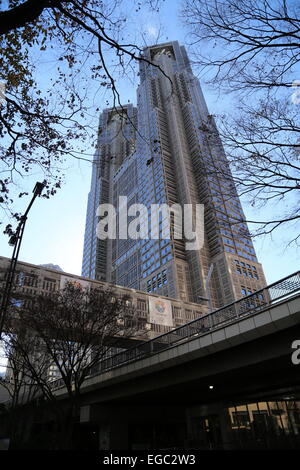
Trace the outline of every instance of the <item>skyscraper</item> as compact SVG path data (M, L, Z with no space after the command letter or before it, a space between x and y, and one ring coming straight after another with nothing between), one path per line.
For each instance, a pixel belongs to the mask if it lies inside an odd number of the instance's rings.
M131 103L123 107L111 109L105 109L101 114L99 124L99 129L97 147L94 157L92 170L91 187L88 197L86 222L83 255L82 275L92 279L103 280L110 280L110 275L111 261L109 253L112 252L112 240L98 240L96 233L96 229L99 217L96 216L96 212L99 205L104 203L113 202L113 190L114 186L113 181L116 173L127 164L127 160L134 151L135 147L136 121L136 110Z
M257 259L243 213L213 116L209 114L198 80L193 74L185 48L176 41L145 48L143 52L144 61L140 63L140 83L137 94L137 110L131 105L112 110L104 110L101 116L98 148L95 158L88 206L82 275L176 298L197 302L202 298L208 298L213 308L226 304L265 285L263 270ZM101 202L112 202L117 208L119 196L128 196L128 205L138 202L147 207L149 215L151 204L186 205L205 204L204 227L200 228L204 241L202 249L186 250L185 239L178 239L173 229L169 238L130 240L132 239L97 240L95 230L97 222L96 209ZM157 230L162 233L163 219L161 215Z

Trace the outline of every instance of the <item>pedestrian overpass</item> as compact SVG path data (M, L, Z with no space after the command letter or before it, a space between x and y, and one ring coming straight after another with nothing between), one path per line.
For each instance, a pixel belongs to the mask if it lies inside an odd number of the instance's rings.
M156 365L163 368L163 363L167 364L185 362L194 358L198 358L260 338L294 325L295 327L299 324L298 311L300 291L300 271L285 278L237 301L216 310L197 319L147 341L141 343L103 360L90 369L89 378L85 384L85 389L89 388L90 384L100 383L126 375L134 371L151 368ZM63 386L63 381L59 379L53 383L54 388L58 389Z
M82 389L81 420L82 429L99 433L99 448L157 448L174 447L197 448L253 448L296 447L300 445L300 367L292 363L292 343L300 337L300 273L297 272L255 293L144 343L102 361L92 369ZM64 399L65 389L58 380L55 385L57 395Z

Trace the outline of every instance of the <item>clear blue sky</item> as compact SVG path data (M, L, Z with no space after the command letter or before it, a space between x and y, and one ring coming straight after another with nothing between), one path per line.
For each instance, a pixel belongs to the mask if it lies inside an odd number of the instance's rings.
M53 197L48 200L38 198L31 209L22 244L19 259L33 264L51 263L60 265L64 271L80 275L81 266L87 197L90 185L91 164L76 160L71 160L65 165L66 171L65 183L60 191ZM285 248L289 235L284 229L274 233L273 238L269 237L261 238L254 241L257 255L264 268L268 283L272 282L299 269L300 252L294 247ZM161 29L160 42L172 40L177 40L182 44L186 45L186 32L177 16L180 3L174 0L167 0L163 3L159 16L153 14L147 16L143 11L138 17L138 29L135 40L140 40L143 46L140 34L142 30L149 43L156 41L157 32ZM223 113L234 106L233 98L226 95L226 99L200 81L211 113ZM136 102L136 96L135 92L138 82L134 84L122 82L120 86L121 97L124 103L129 101ZM12 250L7 243L9 239L0 232L0 255L11 257ZM50 74L56 64L43 56L40 63L44 77ZM23 185L29 190L33 189L36 181L43 178L37 173L26 180ZM255 213L255 217L262 219L272 212L272 207ZM99 92L95 99L95 104L101 108L105 107L103 95ZM20 200L20 204L17 209L21 212L26 208L31 196ZM243 205L246 215L253 216L253 210ZM132 23L132 31L136 30L136 19ZM99 113L95 113L93 121L97 122ZM88 153L93 153L92 147L84 149ZM38 68L36 73L41 73Z

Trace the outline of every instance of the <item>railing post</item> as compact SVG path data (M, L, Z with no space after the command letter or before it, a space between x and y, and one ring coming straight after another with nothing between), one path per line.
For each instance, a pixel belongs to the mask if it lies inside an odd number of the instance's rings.
M235 315L238 319L239 318L240 312L239 308L240 302L238 301L233 304L234 306Z
M191 335L191 330L190 325L187 325L187 336L190 337Z
M213 313L210 313L209 315L209 319L208 324L209 322L209 328L210 330L213 329L214 324L213 319Z

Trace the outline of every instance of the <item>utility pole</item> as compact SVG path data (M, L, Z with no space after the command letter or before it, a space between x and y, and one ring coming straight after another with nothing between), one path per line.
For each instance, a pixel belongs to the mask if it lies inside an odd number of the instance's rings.
M9 244L14 247L13 252L8 271L7 272L5 285L4 290L1 301L0 314L0 341L2 337L4 323L6 316L7 309L9 304L12 286L13 286L15 271L16 267L21 244L25 226L27 219L28 214L31 207L33 203L37 196L40 196L45 185L44 183L37 182L33 190L33 196L23 216L22 215L15 234L10 237Z

